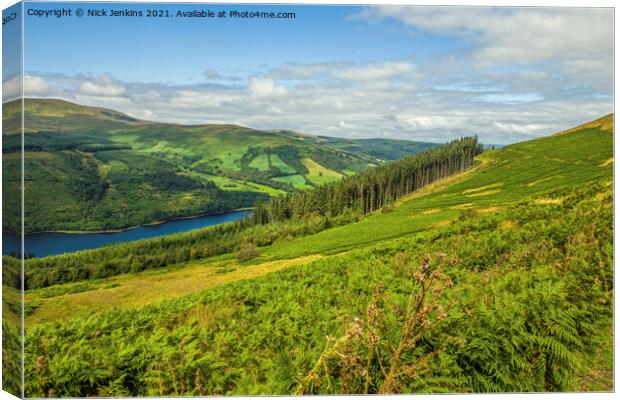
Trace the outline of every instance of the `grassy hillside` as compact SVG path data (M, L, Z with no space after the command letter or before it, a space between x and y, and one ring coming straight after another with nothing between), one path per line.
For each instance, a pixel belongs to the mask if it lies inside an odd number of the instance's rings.
M315 233L288 235L284 224L271 232L286 232L268 246L258 246L249 262L233 253L149 271L47 287L26 292L26 393L30 396L79 396L434 392L476 392L612 390L613 224L613 134L610 122L490 151L479 156L474 169L432 184L360 220L331 228L326 224ZM183 234L157 241L158 246L169 246Z
M82 106L61 100L43 99L25 99L26 230L30 232L50 230L95 230L118 229L166 219L234 209L252 206L257 199L278 195L298 189L305 189L364 170L381 162L374 153L375 146L367 146L362 142L339 140L339 147L313 136L287 131L261 131L233 125L205 125L189 126L142 121L112 110ZM18 170L21 139L19 135L20 111L18 102L10 102L3 105L4 136L3 155L7 171ZM425 148L412 142L395 156ZM7 173L5 182L9 187L17 177ZM384 141L384 153L390 153L389 141ZM9 216L15 208L5 207L4 212ZM18 226L5 226L10 230L17 230Z

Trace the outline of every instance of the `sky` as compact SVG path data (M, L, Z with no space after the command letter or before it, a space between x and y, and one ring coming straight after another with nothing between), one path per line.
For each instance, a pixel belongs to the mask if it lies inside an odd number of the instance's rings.
M441 142L476 133L485 144L506 144L543 136L602 116L613 111L613 11L609 8L497 8L481 7L238 5L157 4L37 3L25 3L24 30L24 96L59 98L83 104L112 108L142 119L190 124L231 123L262 129L288 129L315 134L353 138L380 137ZM209 18L175 17L178 10L291 12L295 13L295 19ZM75 16L77 8L142 11L143 17ZM3 101L19 97L19 86L15 76L4 74ZM72 16L46 17L44 12L62 8L72 10ZM155 8L171 16L162 18L146 17L146 11Z

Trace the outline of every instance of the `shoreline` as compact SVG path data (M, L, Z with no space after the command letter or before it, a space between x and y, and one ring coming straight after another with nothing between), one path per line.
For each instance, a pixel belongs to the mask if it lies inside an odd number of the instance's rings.
M148 227L160 225L170 222L204 217L243 211L252 211L251 206L246 208L242 208L224 211L206 213L197 215L172 218L150 222L151 223L142 224L120 229L101 230L91 231L64 230L52 231L53 230L32 232L25 233L25 236L44 234L85 234L83 235L92 234L106 234L119 233L143 227ZM16 235L20 234L19 232L3 231L3 233L8 233Z

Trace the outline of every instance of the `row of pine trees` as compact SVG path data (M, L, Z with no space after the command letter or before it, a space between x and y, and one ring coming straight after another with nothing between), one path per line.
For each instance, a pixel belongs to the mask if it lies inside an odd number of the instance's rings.
M309 215L337 216L350 209L364 215L378 210L394 201L435 181L466 170L473 165L474 157L483 151L483 146L478 143L477 137L465 137L448 143L379 167L357 175L348 177L336 182L325 184L311 190L293 192L285 196L278 197L256 204L253 215L254 223L263 224L279 221L302 218Z

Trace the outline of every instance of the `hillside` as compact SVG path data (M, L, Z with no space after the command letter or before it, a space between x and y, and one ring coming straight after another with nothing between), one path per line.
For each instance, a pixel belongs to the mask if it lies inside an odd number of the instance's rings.
M420 142L415 142L404 140L382 139L375 138L352 140L320 136L318 139L329 145L344 151L359 152L369 155L378 159L387 160L396 160L432 147L436 146L436 143Z
M606 123L484 152L471 170L431 184L367 216L340 216L344 221L309 215L304 220L257 226L241 232L246 242L257 245L253 257L241 258L243 246L238 251L140 272L138 255L135 273L50 286L26 291L26 342L27 392L30 396L201 395L230 394L477 392L612 390L612 381L613 227L613 133ZM208 232L225 234L226 226L191 233L51 258L65 264L65 276L78 271L72 267L97 258L98 252L131 256L188 243L199 253ZM27 261L30 273L47 270L44 259Z
M78 105L61 100L45 99L25 99L26 231L87 231L125 228L161 220L250 207L258 200L300 189L308 189L364 170L382 163L394 149L394 157L417 152L434 144L381 140L381 151L377 153L377 145L372 142L338 139L336 145L324 138L288 131L262 131L234 125L181 125L142 121L113 110ZM3 107L4 139L5 187L17 188L21 142L19 134L20 109L18 102L9 102ZM10 220L17 221L14 210L6 206L4 211ZM16 231L18 226L9 226L5 229Z

